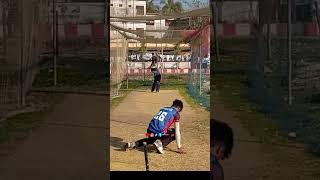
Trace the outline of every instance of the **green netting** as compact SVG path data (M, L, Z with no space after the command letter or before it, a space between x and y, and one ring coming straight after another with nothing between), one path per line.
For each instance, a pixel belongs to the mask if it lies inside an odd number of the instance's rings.
M210 89L208 92L207 88L210 88L210 82L209 77L205 77L203 81L202 79L201 82L198 78L197 81L195 77L197 75L201 76L198 74L194 75L193 73L189 73L189 79L187 87L188 89L188 94L193 98L202 106L208 109L210 108ZM200 87L201 86L203 87Z
M188 77L187 90L188 94L193 98L202 106L208 109L210 108L210 75L208 69L210 67L206 67L206 66L203 62L203 66L201 69L193 68L190 69Z
M272 56L270 60L267 60L267 42L261 38L251 42L251 47L255 50L253 55L249 64L248 79L250 85L249 92L249 97L251 101L255 102L259 111L264 113L276 121L279 126L280 130L284 136L288 136L288 133L295 132L297 136L297 140L306 144L308 150L316 153L320 153L320 128L320 122L317 118L319 111L310 112L310 107L316 107L320 105L316 103L311 106L310 102L315 94L310 92L316 92L316 87L308 87L308 78L304 75L309 71L306 69L302 70L303 68L312 66L313 62L317 59L314 53L307 53L310 52L319 52L319 43L317 39L297 38L293 38L292 45L293 75L293 81L292 85L293 89L293 106L288 106L288 72L287 43L287 39L278 37L273 39L271 42L271 52ZM316 84L317 80L313 82Z

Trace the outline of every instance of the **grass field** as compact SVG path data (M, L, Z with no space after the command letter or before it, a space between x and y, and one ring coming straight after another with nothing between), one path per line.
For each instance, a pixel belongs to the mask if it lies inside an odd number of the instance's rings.
M57 88L65 87L67 88L72 87L86 89L91 89L95 90L98 89L103 90L107 89L108 83L108 69L106 64L103 59L98 60L91 58L61 58L57 63ZM37 88L42 87L52 87L54 83L54 73L52 64L52 60L48 59L43 61L40 72L37 75L33 84L33 87Z
M200 107L200 105L198 101L193 97L189 94L187 85L188 85L187 81L188 79L187 75L180 75L179 77L174 75L166 75L162 78L165 80L161 82L160 92L162 90L179 90L179 92L186 100L188 104L195 108L196 107ZM119 102L121 102L130 91L135 90L142 90L151 91L151 88L153 81L152 77L148 77L148 78L144 80L140 79L130 79L128 82L128 90L127 87L127 83L125 80L123 83L119 93L120 94L118 97L112 98L111 103L112 106L116 106Z

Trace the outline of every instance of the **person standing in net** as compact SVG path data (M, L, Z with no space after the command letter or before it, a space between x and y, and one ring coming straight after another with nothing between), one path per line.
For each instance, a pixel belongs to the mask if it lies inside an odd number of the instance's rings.
M210 152L210 156L211 180L224 180L224 173L223 168L220 163L219 161L229 157L231 155L233 146L233 132L229 125L223 122L218 121L214 119L211 119L210 128L210 147L211 145Z
M151 92L154 92L156 89L156 92L159 92L160 88L161 76L161 74L158 68L154 68L156 69L152 69L153 74L154 76L154 80L151 88Z
M151 92L154 92L156 89L156 92L159 92L160 88L161 76L161 74L158 68L157 62L158 60L157 55L156 57L153 53L152 55L152 62L150 67L151 69L152 74L153 72L154 80L151 88Z
M173 101L173 102L171 107L167 107L161 108L159 112L152 118L147 129L147 138L142 139L134 142L127 142L124 148L125 151L133 149L139 147L143 146L143 142L147 142L148 145L153 144L157 149L158 153L164 154L164 148L173 141L176 140L177 146L177 150L176 152L185 154L181 147L180 122L180 116L179 112L181 112L183 108L183 102L177 99ZM173 123L176 128L169 128Z

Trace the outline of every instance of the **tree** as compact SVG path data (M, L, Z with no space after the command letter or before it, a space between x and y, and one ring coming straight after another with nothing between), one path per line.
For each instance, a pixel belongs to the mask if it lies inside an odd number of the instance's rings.
M162 13L165 15L174 14L178 14L183 12L183 10L182 3L178 1L176 2L173 1L175 0L164 0L161 2L164 6L162 8Z
M146 11L149 13L159 13L160 11L160 7L159 6L154 4L153 0L148 0L146 4Z

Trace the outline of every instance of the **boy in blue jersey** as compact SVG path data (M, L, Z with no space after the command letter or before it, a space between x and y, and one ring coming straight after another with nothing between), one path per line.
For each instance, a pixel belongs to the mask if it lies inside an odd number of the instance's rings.
M211 120L210 128L211 136L210 134L211 144L210 162L211 174L211 180L224 180L224 174L223 167L220 165L219 160L223 160L231 155L231 153L233 146L233 132L231 128L225 123L212 119Z
M125 146L124 150L129 150L134 148L143 146L143 142L147 142L147 144L154 144L157 149L159 153L163 154L164 152L163 148L164 148L173 141L176 140L177 144L177 153L184 153L181 147L180 123L180 116L179 112L181 112L183 108L183 102L177 99L173 101L173 102L171 107L165 107L160 110L152 119L148 126L147 133L150 137L139 140L135 142L128 142ZM169 128L173 123L176 128Z

